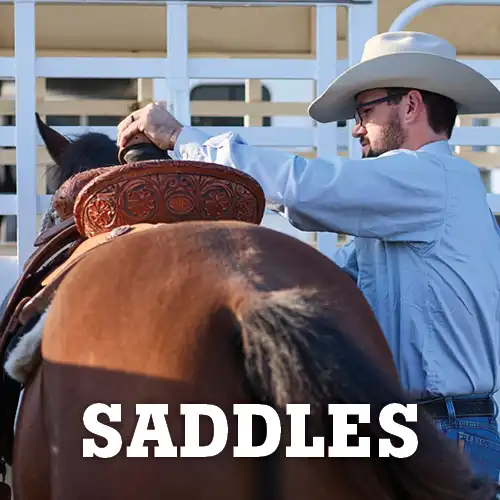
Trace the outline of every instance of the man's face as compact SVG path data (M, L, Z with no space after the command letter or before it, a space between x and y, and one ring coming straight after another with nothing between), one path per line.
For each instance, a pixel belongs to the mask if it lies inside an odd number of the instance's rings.
M359 94L356 99L358 110L356 117L357 121L352 131L352 135L360 140L363 158L376 157L384 153L400 148L405 142L407 137L405 131L402 127L399 116L400 104L396 104L386 101L376 102L372 104L365 105L366 103L387 97L387 90L370 90Z

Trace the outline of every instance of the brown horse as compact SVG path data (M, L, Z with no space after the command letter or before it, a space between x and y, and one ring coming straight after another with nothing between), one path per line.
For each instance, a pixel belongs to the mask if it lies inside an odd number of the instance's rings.
M417 423L405 423L418 435L419 449L407 459L378 458L378 439L390 438L377 421L381 408L391 402L410 403L400 386L388 347L370 308L353 281L319 251L291 237L260 226L235 222L187 222L152 226L144 231L127 233L91 251L65 276L43 321L42 361L26 387L17 427L13 466L15 500L149 499L218 500L292 499L385 500L481 500L494 498L494 486L475 480L455 446L441 436L421 412ZM181 403L215 404L224 411L228 422L228 445L219 455L209 458L155 458L151 445L147 458L126 457L138 421L135 404L168 403L166 419L173 444L181 447L185 441ZM312 436L324 436L331 445L333 430L327 404L339 403L371 404L371 422L359 426L359 435L371 437L371 458L285 458L284 446L289 444L290 426L285 414L286 403L311 403L312 412L306 431L308 445ZM258 419L253 427L239 430L232 406L237 403L269 404L280 413L283 440L278 453L266 458L234 458L231 451L243 434L252 431L256 445L267 435ZM114 458L82 458L82 439L96 437L83 426L84 409L94 403L121 404L121 416L99 420L119 431L124 445ZM213 432L210 419L200 420L200 445L210 443ZM96 439L97 446L106 446L106 439Z

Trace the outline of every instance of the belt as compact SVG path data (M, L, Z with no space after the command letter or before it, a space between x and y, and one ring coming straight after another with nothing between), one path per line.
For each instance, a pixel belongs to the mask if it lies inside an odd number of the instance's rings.
M465 417L479 417L483 416L488 417L495 417L495 406L493 401L488 397L483 398L450 398L452 405L453 403L456 418ZM416 402L432 417L430 418L439 419L448 418L450 413L447 407L444 397L438 399L420 400Z

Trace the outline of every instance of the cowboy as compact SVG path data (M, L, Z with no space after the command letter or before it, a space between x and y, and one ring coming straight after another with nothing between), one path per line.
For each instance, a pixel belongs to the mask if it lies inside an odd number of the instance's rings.
M456 50L446 41L428 34L411 32L382 33L367 41L361 62L341 74L309 108L310 117L322 123L356 118L352 133L361 142L363 159L308 159L274 150L251 147L238 134L228 133L212 137L192 127L181 125L161 103L151 104L125 118L118 126L118 144L123 147L139 131L160 148L171 151L176 159L205 161L228 165L252 175L262 186L269 202L284 205L291 224L304 231L333 231L355 236L332 257L355 280L374 311L391 348L402 384L428 411L442 431L469 455L474 472L498 479L500 467L500 442L492 394L500 388L500 233L490 208L478 168L452 153L449 143L457 114L500 113L500 91L481 74L456 60Z

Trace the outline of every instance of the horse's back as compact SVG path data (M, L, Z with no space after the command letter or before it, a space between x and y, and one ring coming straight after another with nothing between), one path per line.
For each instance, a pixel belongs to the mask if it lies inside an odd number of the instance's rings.
M260 226L239 222L209 222L204 221L153 225L143 224L128 233L124 231L116 233L121 235L101 245L110 235L99 235L81 245L92 249L65 278L58 291L51 307L57 314L49 312L48 321L55 317L59 325L74 325L88 330L92 324L106 336L113 330L112 345L118 344L121 333L126 339L126 351L133 355L135 342L144 347L147 340L140 335L130 334L129 329L156 329L163 325L175 326L187 332L199 332L208 317L218 314L222 307L232 308L237 301L248 300L250 295L275 291L313 291L327 304L332 321L341 330L355 335L370 331L375 335L366 335L358 342L370 353L390 355L374 315L356 285L330 260L309 245L280 232ZM67 357L73 350L78 359L82 352L60 341L60 331L54 330L59 339L52 344L47 330L44 337L45 354L49 355L48 349L64 350ZM135 356L129 362L134 365L143 362ZM92 242L100 238L98 246Z
M58 452L51 459L58 472L60 497L85 498L94 492L97 483L102 498L135 499L139 490L150 499L164 498L166 492L172 497L197 500L211 495L221 500L237 497L243 500L259 497L258 464L232 458L232 447L237 444L237 429L233 404L256 402L248 388L237 315L239 305L268 292L314 291L328 307L324 311L340 329L376 333L363 339L365 350L378 358L386 356L375 320L352 280L318 251L290 236L259 226L237 222L190 222L171 224L159 224L142 231L131 231L94 247L67 275L59 287L45 320L42 348L45 397L48 401L47 422L51 449ZM125 459L125 448L131 441L137 419L135 408L136 403L164 403L169 402L167 421L174 444L184 444L184 425L178 409L181 403L209 403L219 406L228 417L228 444L223 452L211 459ZM81 422L86 407L97 402L108 404L118 402L122 404L121 423L116 424L125 445L116 460L81 459L82 439L93 435L84 431ZM287 483L289 498L303 498L301 487L320 470L301 460L289 461L286 469L294 472ZM212 426L202 420L201 439L205 445L212 439ZM316 498L329 497L319 482Z

